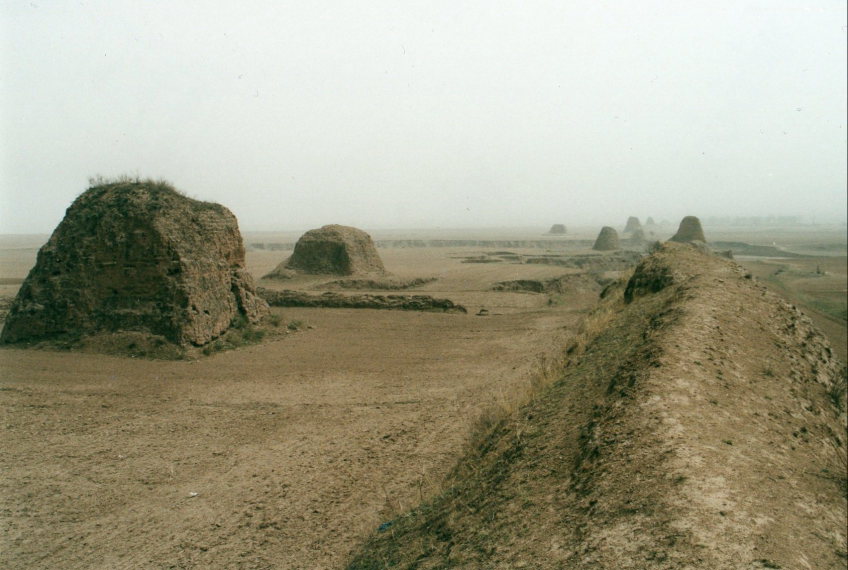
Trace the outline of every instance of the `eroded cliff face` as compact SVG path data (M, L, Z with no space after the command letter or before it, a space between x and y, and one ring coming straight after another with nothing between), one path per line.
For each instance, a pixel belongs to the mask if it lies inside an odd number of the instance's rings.
M254 323L268 312L267 304L255 295L252 280L244 269L244 250L235 215L221 205L191 200L166 185L147 182L126 182L93 187L77 198L47 243L40 249L36 263L12 305L0 340L7 343L36 341L122 331L136 331L158 336L180 345L202 345L219 336L240 316Z

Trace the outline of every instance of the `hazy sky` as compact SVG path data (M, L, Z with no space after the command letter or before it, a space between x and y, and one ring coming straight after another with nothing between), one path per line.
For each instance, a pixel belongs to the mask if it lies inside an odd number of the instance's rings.
M235 212L243 230L293 230L340 223L372 228L621 223L630 215L675 219L683 215L800 215L845 220L846 205L846 2L842 0L722 0L392 1L17 1L0 0L0 232L50 232L92 175L166 178L192 197L220 202Z

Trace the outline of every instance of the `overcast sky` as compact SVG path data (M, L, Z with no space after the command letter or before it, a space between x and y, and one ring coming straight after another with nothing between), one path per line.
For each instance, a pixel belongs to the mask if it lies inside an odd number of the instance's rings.
M597 223L622 224L628 215L675 219L683 215L795 215L844 221L846 209L846 4L845 0L517 1L492 0L362 1L0 1L0 45L0 233L51 232L92 175L166 178L190 196L222 203L235 212L243 230L293 230L340 222L365 228L513 226Z

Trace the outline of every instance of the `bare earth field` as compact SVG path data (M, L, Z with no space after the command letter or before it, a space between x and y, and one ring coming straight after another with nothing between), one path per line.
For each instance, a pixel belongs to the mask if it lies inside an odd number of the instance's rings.
M451 467L462 450L469 426L483 408L527 382L540 360L556 352L596 293L575 296L570 303L548 307L546 295L485 291L494 279L561 275L564 269L541 266L461 264L453 250L408 249L382 252L388 268L401 274L445 275L429 294L450 294L468 305L468 315L392 311L315 309L273 309L287 321L302 320L309 328L257 345L193 361L155 361L63 352L0 349L2 424L5 429L1 463L2 541L0 563L3 567L52 568L237 568L336 568L342 566L355 544L393 513L417 501ZM249 267L259 276L278 263L281 254L249 254ZM489 317L473 316L480 305L492 311Z
M490 291L496 281L556 278L577 270L550 265L464 262L487 251L482 247L464 246L380 249L386 268L400 278L435 277L434 281L403 293L446 297L467 307L467 314L341 309L271 309L286 322L302 321L306 326L263 343L191 361L160 361L42 350L0 349L0 406L5 431L0 456L0 566L12 568L341 568L374 528L427 497L466 450L468 434L482 410L526 387L542 364L559 356L583 315L596 302L598 288L576 289L561 295ZM764 283L811 313L844 361L846 320L838 318L839 295L845 305L845 245L832 235L794 237L808 258L739 260ZM46 236L4 238L0 243L0 312L17 290ZM250 248L247 268L258 280L290 252ZM320 282L259 282L267 288L317 288ZM286 241L290 236L248 235L244 242ZM540 253L538 249L500 248L516 254ZM472 239L501 238L476 232ZM818 266L825 274L807 275Z

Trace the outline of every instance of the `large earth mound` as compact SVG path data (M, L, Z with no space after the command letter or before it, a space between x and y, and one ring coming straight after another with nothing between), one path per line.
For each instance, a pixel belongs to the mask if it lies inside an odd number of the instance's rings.
M384 274L385 269L370 235L356 228L340 225L328 225L308 231L299 239L290 258L264 277L271 278L288 276L292 270L310 274L354 275L361 274Z
M411 511L386 522L351 562L349 568L391 568L680 569L844 568L846 559L846 419L845 370L826 341L803 314L754 280L738 265L685 244L668 243L638 266L629 285L609 294L585 322L584 331L568 348L569 359L560 377L512 414L489 417L439 495Z
M64 218L39 252L36 262L12 304L0 341L8 343L77 338L101 333L136 332L151 335L179 345L202 345L224 333L238 318L256 322L269 311L267 304L255 295L252 279L244 267L244 251L236 217L222 205L187 198L165 183L146 181L99 184L80 195L67 210Z
M685 216L682 220L676 234L671 237L669 241L678 242L689 242L696 241L705 242L706 240L699 218L695 216Z
M592 249L600 251L607 251L616 250L620 248L618 233L614 228L605 225L601 230L592 248Z
M550 229L548 233L554 235L563 235L567 233L566 228L564 224L553 224Z

